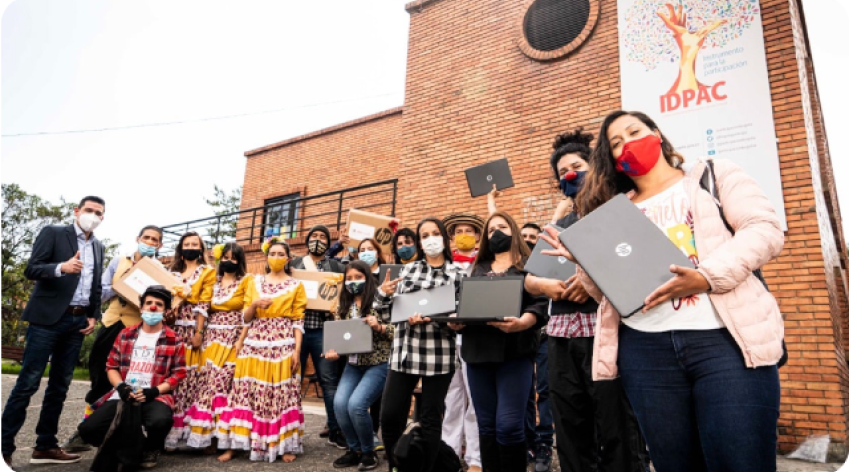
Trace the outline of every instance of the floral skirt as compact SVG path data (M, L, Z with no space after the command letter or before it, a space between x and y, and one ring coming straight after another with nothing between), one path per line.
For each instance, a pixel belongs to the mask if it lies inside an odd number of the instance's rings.
M179 309L174 328L178 338L182 341L185 347L186 370L187 374L186 378L180 382L173 392L174 403L173 412L173 426L166 439L165 448L174 448L182 445L188 437L189 429L185 422L185 413L196 400L202 381L202 374L199 368L201 355L201 351L192 348L191 340L196 330L195 314L192 310L197 306L186 304Z
M189 431L187 446L195 448L203 448L209 446L216 435L221 414L229 405L236 362L236 353L233 348L243 329L243 315L241 311L211 313L207 322L198 375L198 387L195 401L185 412L184 423Z
M273 462L277 456L287 453L299 454L303 452L303 440L305 425L300 393L300 375L292 370L292 356L295 346L295 326L290 318L256 318L250 327L243 347L237 358L230 404L221 414L217 433L219 449L250 450L250 460Z

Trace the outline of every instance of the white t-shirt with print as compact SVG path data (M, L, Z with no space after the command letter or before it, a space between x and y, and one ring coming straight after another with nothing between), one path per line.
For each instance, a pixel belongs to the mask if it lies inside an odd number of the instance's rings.
M624 324L636 330L647 332L661 332L675 330L703 330L718 329L725 326L712 304L706 292L682 298L675 298L653 308L646 313L638 312L630 317L621 319ZM695 244L693 219L689 200L684 189L683 179L676 184L659 194L636 204L655 225L696 265L698 265L698 252Z
M139 390L150 388L155 367L155 349L162 330L152 333L148 333L140 328L138 336L134 344L130 367L124 382L132 388ZM116 391L108 400L117 400L121 398Z

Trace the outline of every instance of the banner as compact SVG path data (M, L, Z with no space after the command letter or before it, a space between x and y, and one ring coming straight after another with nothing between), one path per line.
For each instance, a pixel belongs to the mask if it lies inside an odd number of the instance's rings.
M622 99L623 109L643 112L652 117L679 152L691 160L701 157L730 159L735 162L757 181L775 207L785 231L787 228L759 3L754 0L618 0L618 21Z

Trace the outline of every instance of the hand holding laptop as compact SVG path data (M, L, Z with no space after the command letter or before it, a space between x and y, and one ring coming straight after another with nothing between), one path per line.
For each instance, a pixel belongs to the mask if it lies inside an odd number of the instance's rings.
M461 323L458 323L448 322L447 325L449 328L455 331L459 331L465 328L465 324ZM448 316L450 317L448 318L457 317L457 313L454 313Z
M320 356L324 357L326 360L331 361L335 361L339 359L339 355L334 349L330 349L325 353Z
M432 319L428 317L424 317L419 313L415 313L407 319L410 326L429 324L428 323L432 322Z
M532 328L535 323L535 316L527 313L519 317L505 317L503 321L492 321L487 323L487 325L495 327L505 333L514 333L526 330Z
M589 294L577 278L577 274L570 277L566 282L567 286L564 297L565 299L576 303L583 304L589 298Z
M646 298L642 313L645 313L652 308L661 304L673 298L681 298L700 293L705 293L710 291L710 286L704 276L695 269L678 266L674 264L670 266L670 272L675 274L673 278L662 285Z
M542 251L544 255L559 257L564 257L574 263L578 263L574 257L563 244L559 237L559 233L557 229L547 225L539 237L554 248L551 250Z

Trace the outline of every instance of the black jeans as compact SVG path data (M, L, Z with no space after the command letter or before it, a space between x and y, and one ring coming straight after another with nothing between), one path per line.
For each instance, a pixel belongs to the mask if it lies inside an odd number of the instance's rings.
M172 409L167 405L159 401L141 403L142 421L147 434L143 451L157 451L163 448L165 439L173 424ZM119 400L107 401L96 410L83 422L78 427L79 435L88 443L98 447L102 444L109 427L115 416Z
M591 370L594 338L569 338L549 337L549 372L550 392L558 441L556 447L562 472L644 472L646 459L639 430L619 379L596 382L592 381Z
M89 355L89 367L91 386L89 391L85 397L86 403L92 404L111 390L112 386L108 379L106 371L106 363L115 341L119 334L126 327L120 320L108 327L102 326L98 331L96 337Z
M405 428L411 405L412 394L419 380L422 380L421 406L419 410L419 421L422 427L423 437L427 440L428 450L433 452L428 454L428 462L422 470L428 472L433 468L437 455L438 447L441 440L442 420L445 399L453 376L453 372L431 376L423 376L408 374L389 370L382 398L382 406L380 418L381 427L390 470L397 465L394 456L394 448Z

